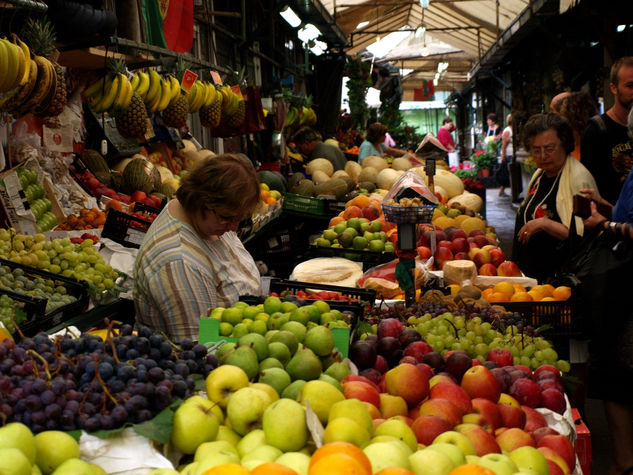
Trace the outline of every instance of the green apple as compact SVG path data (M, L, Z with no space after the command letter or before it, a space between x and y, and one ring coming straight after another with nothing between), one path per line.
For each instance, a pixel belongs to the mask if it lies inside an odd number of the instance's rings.
M276 312L280 312L282 309L282 302L280 298L274 296L270 296L265 299L264 304L263 311L268 314L271 315Z
M173 426L171 438L172 445L184 454L193 454L201 443L215 440L220 422L213 413L212 409L216 404L199 396L192 400L188 400L181 404L175 412L173 418Z
M395 247L393 243L389 242L385 242L384 251L384 252L389 253L394 253L395 251Z
M457 466L450 457L441 451L436 450L431 446L417 451L409 456L410 468L415 475L446 475Z
M243 309L249 306L250 305L245 302L241 301L238 301L234 303L232 307L235 308L239 308Z
M167 468L158 468L160 469L155 469L148 473L147 475L182 475L179 471Z
M236 391L249 385L249 379L246 373L239 367L231 365L221 365L210 372L205 381L207 396L210 400L218 404L223 408L227 407L229 397Z
M0 448L0 473L8 475L31 475L31 465L26 455L19 449L12 447L8 447L4 448Z
M549 472L547 461L542 453L534 447L528 446L524 446L513 450L508 454L509 456L519 469L530 469L536 472L540 475L547 475Z
M310 456L300 452L286 452L276 459L275 462L285 466L294 470L299 475L308 475L308 470L310 462Z
M354 236L352 243L352 247L357 250L363 250L367 248L367 246L368 242L366 238L362 236L356 236L355 238Z
M480 457L476 464L485 467L495 472L496 475L508 475L515 474L519 469L510 457L504 454L491 453Z
M240 435L238 434L230 428L225 425L220 425L218 429L218 433L216 437L216 441L226 441L232 445L236 447L241 439Z
M383 252L385 248L385 244L382 240L378 239L371 239L368 244L368 248L370 251L377 252Z
M295 302L289 301L283 301L282 303L281 312L284 313L289 313L299 307L298 306Z
M476 452L471 442L465 435L460 433L456 431L447 431L440 434L434 439L433 444L438 443L447 443L452 444L458 447L464 455L476 455Z
M374 424L371 416L365 403L357 399L347 399L334 403L331 407L328 416L328 425L335 419L339 417L346 417L354 420L372 436L374 433Z
M324 231L322 237L330 241L334 241L338 237L338 233L337 233L332 229L328 229Z
M208 470L219 465L227 464L232 463L239 464L240 459L232 452L219 451L211 453L207 456L199 461L195 462L197 466L194 471L190 472L194 475L201 475Z
M368 445L370 438L370 433L360 424L353 419L346 417L338 417L328 422L327 426L324 433L323 439L326 444L331 442L342 441L351 443L361 448L363 448Z
M16 448L22 451L32 465L34 463L36 451L34 437L30 429L24 424L17 422L12 422L0 428L0 448Z
M398 467L406 469L410 469L411 467L409 460L409 456L412 452L409 450L404 450L401 445L390 442L379 442L367 445L363 450L371 462L373 472L376 473L383 469L390 467Z
M279 449L284 452L296 451L302 448L307 442L309 435L306 420L304 407L297 402L289 399L282 398L269 406L265 411L263 417L262 425L266 438L267 443Z
M234 445L229 442L225 440L214 440L216 441L205 442L198 446L195 452L194 461L200 461L208 455L212 453L223 451L224 452L231 452L238 456L239 456L237 449Z
M92 475L108 475L106 471L98 465L90 463L89 465L93 471ZM31 475L41 475L41 471L39 471L39 467L36 471L35 468L37 467L36 465L32 467L33 471ZM163 475L174 475L173 473L167 472ZM163 469L166 470L171 470L169 469ZM178 473L177 470L176 473Z
M197 471L199 464L199 462L193 462L183 466L179 466L178 468L180 471L180 475L194 475L198 472Z
M247 434L238 442L237 446L238 454L240 458L247 454L251 452L257 447L267 444L266 437L263 429L255 429Z
M332 406L337 402L345 400L343 393L332 385L324 381L318 380L313 380L307 382L302 388L297 400L305 407L308 403L323 425L327 424L328 419L328 415Z
M57 469L52 473L55 475L94 475L94 471L90 464L78 458L73 458L65 461L57 467ZM172 472L179 473L172 470L170 471Z
M252 451L246 454L241 458L240 463L241 465L250 470L263 463L270 462L274 462L283 452L274 446L265 444L259 446Z
M359 231L361 222L360 218L354 217L355 218L350 218L347 222L348 229L351 228L357 230L355 231Z
M271 404L271 400L267 393L259 389L249 387L245 387L238 390L229 398L227 406L227 417L230 422L232 428L239 434L243 436L254 429L260 428L264 411Z
M225 309L222 313L221 320L234 326L241 322L243 317L243 309L241 308L232 307Z
M41 432L35 435L34 439L36 450L35 462L45 475L52 473L59 465L65 461L72 458L79 458L79 446L76 440L65 432L49 430Z
M380 424L376 429L374 433L376 435L391 435L403 441L413 451L417 450L418 444L417 439L411 427L401 420L395 418L391 418Z
M434 442L428 447L432 447L434 450L439 451L449 456L455 465L456 466L463 465L465 462L465 456L458 446L449 443L441 442L436 443Z
M208 316L211 318L218 319L216 320L221 320L221 318L222 314L225 309L224 307L217 307L210 311Z

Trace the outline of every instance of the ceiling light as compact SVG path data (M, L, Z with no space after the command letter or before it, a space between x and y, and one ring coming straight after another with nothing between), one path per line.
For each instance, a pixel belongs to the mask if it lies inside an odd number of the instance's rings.
M626 29L626 25L625 24L621 24L616 27L616 31L619 33L625 30Z
M422 38L425 34L426 29L424 26L420 26L415 30L414 37L417 39Z
M319 56L323 54L324 52L324 51L320 46L315 44L309 49L315 56Z
M305 43L306 43L319 37L321 34L320 30L317 27L310 23L308 23L301 28L298 32L298 37Z
M429 0L420 0L420 6L424 9L428 8L429 6Z
M356 29L361 29L368 25L369 23L369 21L361 21L356 27Z
M449 63L447 62L440 62L438 63L437 72L440 73L441 73L447 70Z
M426 44L424 44L421 50L421 55L424 56L428 56L430 51Z
M294 28L298 27L301 23L301 19L297 15L287 4L280 10L280 14L288 24L289 24Z

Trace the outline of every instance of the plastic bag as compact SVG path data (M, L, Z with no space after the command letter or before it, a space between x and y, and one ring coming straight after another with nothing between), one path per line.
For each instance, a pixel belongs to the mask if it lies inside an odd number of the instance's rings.
M407 170L402 176L398 178L384 198L383 202L386 202L391 199L397 202L401 198L405 197L410 198L420 197L433 204L438 205L438 198L430 191L422 178L415 172L411 170Z
M392 287L386 283L397 283L396 274L396 269L399 259L395 259L391 261L368 269L358 281L359 287L366 288L371 288L377 291L377 298L391 298L387 296L394 293ZM433 263L432 257L424 263L419 259L415 259L415 284L416 288L420 288L431 285L438 278L437 274L430 270ZM403 292L399 287L397 293Z

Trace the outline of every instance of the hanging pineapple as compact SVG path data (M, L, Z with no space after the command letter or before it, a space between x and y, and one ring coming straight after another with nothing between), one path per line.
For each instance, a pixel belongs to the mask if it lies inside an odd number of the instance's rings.
M55 32L50 22L46 17L36 19L30 18L27 21L21 34L22 39L28 44L35 55L44 57L53 65L53 76L49 90L42 100L34 104L28 104L33 107L29 111L40 117L45 117L56 116L60 114L65 106L67 101L67 95L65 71L54 59L57 53L55 46L56 36Z
M199 116L201 123L204 127L211 128L216 127L219 125L221 117L221 109L223 98L223 96L220 89L217 89L214 94L212 99L208 105L206 104L199 109ZM215 85L209 83L207 87L215 89Z
M129 97L129 90L125 98L123 93L120 94L120 101L116 101L113 105L113 110L117 129L123 137L134 138L143 137L147 130L148 117L145 104L140 94L134 91L131 95L131 99L127 100ZM127 82L126 71L126 65L124 61L120 60L114 60L109 63L109 69L115 74L120 74Z
M170 82L171 88L177 88L178 93L176 94L167 107L162 113L163 122L170 127L180 128L185 126L189 112L189 103L185 95L180 86L184 75L188 67L180 56L179 57L176 66L176 77L170 76Z

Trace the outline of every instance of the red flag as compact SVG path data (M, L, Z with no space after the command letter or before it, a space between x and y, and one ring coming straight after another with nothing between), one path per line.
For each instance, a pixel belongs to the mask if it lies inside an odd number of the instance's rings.
M191 50L193 43L193 10L194 12L193 0L158 0L163 21L163 27L164 35L168 48L173 51L183 53Z

